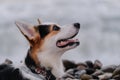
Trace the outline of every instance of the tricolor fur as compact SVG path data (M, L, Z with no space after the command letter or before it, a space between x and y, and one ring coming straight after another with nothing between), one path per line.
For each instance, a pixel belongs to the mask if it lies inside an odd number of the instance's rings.
M80 24L79 23L75 23L70 25L66 25L62 26L55 24L42 23L42 25L40 21L38 22L41 24L37 25L32 25L27 23L21 22L16 22L17 27L18 27L21 32L26 38L29 41L30 45L30 50L29 48L28 53L25 60L25 64L34 74L34 72L37 73L37 72L39 73L39 68L44 68L47 70L45 71L50 70L53 75L58 79L64 76L65 74L63 63L61 59L61 57L65 52L78 46L79 44L79 43L78 39L73 39L78 33L80 28ZM38 75L40 75L39 74L35 74ZM37 69L38 67L38 71Z

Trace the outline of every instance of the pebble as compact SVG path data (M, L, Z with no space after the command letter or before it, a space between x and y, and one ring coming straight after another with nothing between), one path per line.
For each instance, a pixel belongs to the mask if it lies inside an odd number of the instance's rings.
M114 70L113 75L113 76L118 75L120 75L120 67L118 67Z
M98 76L103 74L104 72L101 70L96 70L92 75Z
M109 72L113 73L113 71L118 67L115 65L110 65L108 66L104 66L101 70L104 72Z
M67 78L67 79L64 80L78 80L80 79L76 79Z
M98 79L97 80L100 78L98 76L92 75L93 80L94 79Z
M79 79L81 75L86 74L86 71L84 70L80 70L76 72L75 71L75 76L78 80Z
M87 64L83 63L78 63L77 65L77 69L82 70L86 69L87 68Z
M80 79L83 80L88 80L92 79L92 76L87 74L84 74L80 76Z
M120 80L120 75L116 75L112 77L112 78L116 80Z
M91 68L86 68L88 69L85 69L87 74L91 75L92 74L95 72L95 69Z
M98 75L99 79L104 80L108 80L112 77L112 73L104 73L104 74L99 76Z
M94 69L101 69L103 64L98 60L95 60L94 65Z
M81 75L86 73L86 71L84 70L72 69L68 69L70 70L66 71L66 73L71 75L78 79L79 79L79 78Z
M88 68L93 68L94 66L93 62L91 61L86 61L85 63L87 64Z
M66 71L69 69L78 67L77 66L77 65L74 61L64 60L63 59L63 64L65 68L65 72Z

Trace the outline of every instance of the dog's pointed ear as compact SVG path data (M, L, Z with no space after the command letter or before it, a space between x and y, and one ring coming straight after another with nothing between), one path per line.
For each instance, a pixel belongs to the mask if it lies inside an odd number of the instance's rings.
M33 25L23 22L16 21L15 23L21 32L27 39L30 43L31 44L35 43L38 37L40 38L40 36L38 36L38 33L36 27L33 26Z

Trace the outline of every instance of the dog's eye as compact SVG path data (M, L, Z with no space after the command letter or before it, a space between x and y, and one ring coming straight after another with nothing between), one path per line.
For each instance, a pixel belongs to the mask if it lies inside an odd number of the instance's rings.
M58 26L54 25L53 28L54 31L59 31L60 29Z

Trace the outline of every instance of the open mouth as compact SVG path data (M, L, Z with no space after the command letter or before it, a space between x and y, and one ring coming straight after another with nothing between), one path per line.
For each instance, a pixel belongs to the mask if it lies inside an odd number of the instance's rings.
M73 39L77 34L76 32L76 34L68 38L64 39L58 40L56 44L59 48L64 48L68 46L73 46L74 45L78 46L79 44L79 40L77 39Z

